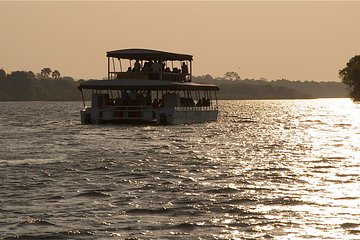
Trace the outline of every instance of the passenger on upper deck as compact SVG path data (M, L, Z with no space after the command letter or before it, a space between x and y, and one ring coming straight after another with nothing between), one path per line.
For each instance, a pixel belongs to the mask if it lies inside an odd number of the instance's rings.
M143 68L142 67L142 72L146 72L146 73L151 71L151 67L149 62L145 62Z
M135 64L134 65L133 71L136 72L140 72L141 66L140 62L138 61L140 60L136 60Z
M160 73L159 72L161 71L162 67L162 64L161 66L160 61L154 61L151 66L152 72Z
M173 76L172 82L173 81L180 82L181 80L181 69L179 69L176 67L173 68L173 73L175 73Z
M188 69L188 68L185 62L183 62L181 68L182 73L186 75L188 75L189 74Z
M160 79L160 73L162 69L162 64L161 66L160 61L154 61L151 66L152 72L152 73L150 78L153 79Z

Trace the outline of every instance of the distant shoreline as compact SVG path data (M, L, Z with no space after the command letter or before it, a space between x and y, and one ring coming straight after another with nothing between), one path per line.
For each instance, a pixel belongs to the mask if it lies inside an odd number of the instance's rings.
M237 100L241 101L258 100L302 100L307 100L326 99L351 99L348 97L322 97L318 98L247 98L239 99L241 98L235 99L221 99L219 98L216 100L221 101L232 101ZM82 100L0 100L1 103L20 102L81 102L82 104ZM89 101L91 100L87 100L85 101Z
M292 99L340 98L346 98L348 94L346 87L343 83L339 82L292 81L284 79L271 81L263 80L246 79L242 80L240 78L234 79L219 78L215 78L210 75L205 75L201 76L193 76L193 82L212 84L218 85L220 89L217 96L218 99L227 100L259 100ZM34 74L33 72L21 71L17 71L6 74L3 69L0 75L0 101L81 101L81 95L77 88L79 84L87 80L80 80L76 81L70 77L60 77L60 73L51 78L49 75ZM86 94L85 99L89 100L92 94Z

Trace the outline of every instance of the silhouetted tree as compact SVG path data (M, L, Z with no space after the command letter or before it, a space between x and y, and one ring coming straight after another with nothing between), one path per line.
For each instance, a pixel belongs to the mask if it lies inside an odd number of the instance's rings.
M1 67L0 72L0 81L5 79L6 77L6 73Z
M347 85L349 92L349 97L350 97L355 101L360 101L360 55L357 55L352 58L348 62L346 67L339 71L339 75L345 85Z
M224 74L224 78L227 80L235 81L236 80L241 80L241 79L238 73L236 72L227 72Z
M13 71L8 75L6 79L7 83L7 90L12 93L11 96L12 100L26 100L31 99L32 95L31 88L33 83L35 79L35 75L33 72L29 71Z
M51 72L52 72L50 68L43 68L41 71L41 78L46 79L48 79L50 76Z
M52 78L56 79L60 78L60 72L58 70L54 70L52 73Z
M31 80L32 82L35 78L35 74L31 71L13 71L7 76L7 80L12 81L12 82L17 84L22 85L26 83L27 84L31 84Z

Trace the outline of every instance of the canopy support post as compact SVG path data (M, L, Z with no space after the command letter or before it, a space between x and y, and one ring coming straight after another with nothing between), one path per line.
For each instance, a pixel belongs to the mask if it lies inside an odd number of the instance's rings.
M108 57L108 80L112 79L110 77L110 57Z
M163 60L161 59L159 64L161 64L160 73L160 80L163 80Z
M218 105L217 92L215 90L215 97L216 109L218 109Z
M190 59L190 82L192 82L192 62Z
M113 70L113 72L116 72L115 61L114 63L114 58L112 58Z
M82 89L81 92L83 102L83 106L85 109L85 101L83 91Z

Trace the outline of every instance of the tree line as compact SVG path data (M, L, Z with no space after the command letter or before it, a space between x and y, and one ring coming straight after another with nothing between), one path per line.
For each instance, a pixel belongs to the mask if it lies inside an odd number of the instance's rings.
M329 81L325 82L305 81L292 81L285 79L271 80L261 79L257 80L253 79L245 79L241 80L240 76L236 73L232 72L224 73L224 77L217 77L215 78L210 75L206 75L193 77L193 81L203 83L218 84L221 90L218 95L220 99L298 99L321 98L338 98L347 97L347 93L346 86L342 83Z
M58 70L53 71L49 68L43 68L40 72L35 74L31 71L14 71L8 74L2 69L0 69L0 101L32 101L47 100L52 101L81 100L81 97L77 88L79 81L75 81L72 77L62 77Z
M193 82L210 83L219 85L220 89L218 96L219 99L286 99L309 98L336 97L346 97L347 93L346 86L340 82L325 82L303 81L293 81L282 79L270 81L263 79L256 80L254 79L241 79L238 73L234 72L226 72L223 77L214 77L210 75L197 76L193 76ZM81 100L81 95L77 88L80 83L87 80L75 80L71 77L63 77L57 69L53 71L49 68L44 68L38 73L34 73L30 71L14 71L10 73L6 73L4 69L0 69L0 101L74 101ZM89 99L89 95L85 96Z

